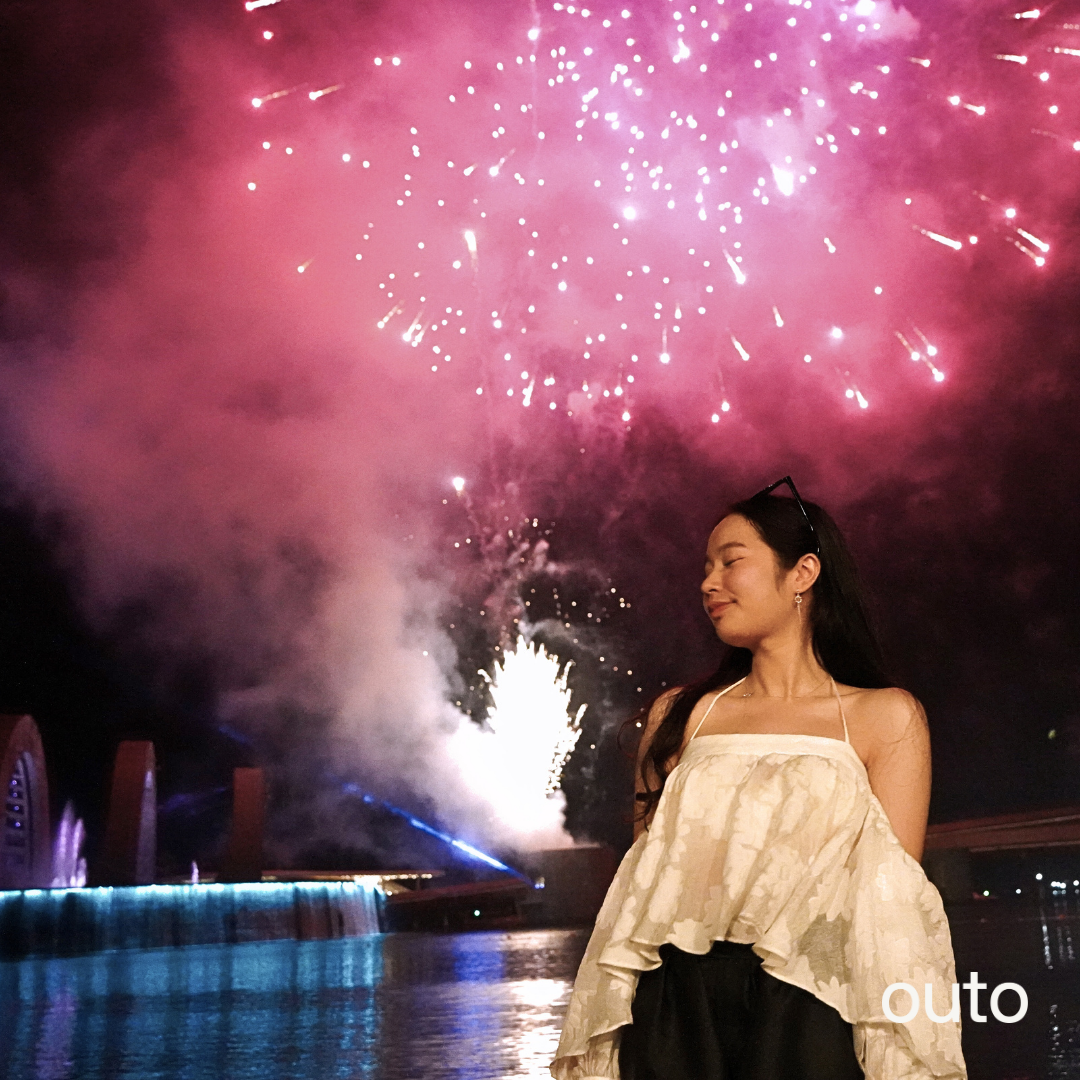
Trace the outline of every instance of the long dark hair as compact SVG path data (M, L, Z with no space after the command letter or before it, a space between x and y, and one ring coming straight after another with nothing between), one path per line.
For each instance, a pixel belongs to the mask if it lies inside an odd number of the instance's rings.
M820 545L821 572L811 587L810 622L814 657L833 678L845 684L865 688L883 688L897 685L887 673L878 637L872 621L856 565L840 530L829 514L817 504L803 500L813 532L793 498L760 495L731 504L724 516L737 513L751 522L767 545L775 551L782 571L790 571L804 554L815 552L815 531ZM646 792L637 794L640 818L647 818L659 801L668 773L667 762L680 748L690 714L703 695L737 681L751 671L753 654L749 649L726 645L718 667L709 675L677 691L641 762L641 776ZM626 723L643 729L656 697ZM659 780L659 787L650 787L649 768Z

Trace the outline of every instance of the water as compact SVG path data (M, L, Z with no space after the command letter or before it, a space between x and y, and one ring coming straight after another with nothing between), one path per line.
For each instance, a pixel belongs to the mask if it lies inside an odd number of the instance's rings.
M969 991L961 989L963 1045L971 1080L1080 1080L1080 916L1073 905L1052 897L1036 908L1003 912L977 906L949 911L958 983L966 982L973 970L989 989L980 992L980 1011L990 1018L981 1023L969 1019ZM1003 981L1021 984L1028 996L1027 1014L1011 1025L996 1022L989 1015L989 992ZM1017 998L1010 992L1002 998L1001 1007L1007 1014L1017 1009Z
M451 935L397 934L309 942L279 941L103 953L63 959L31 959L0 964L0 1075L7 1080L224 1080L329 1080L333 1078L468 1080L544 1076L556 1046L562 1017L586 935L576 931L517 931Z
M491 1080L547 1076L576 968L588 937L585 931L512 931L441 935L403 933L317 941L273 941L149 950L126 950L59 959L29 959L0 963L0 1079L11 1080L327 1080L342 1078L390 1080ZM1072 943L1079 925L1073 917L1055 921L1052 912L1032 918L953 917L958 980L974 969L992 987L1003 980L1021 983L1030 997L1027 1015L1016 1024L970 1022L967 991L962 992L964 1045L971 1080L1080 1080L1080 972ZM1012 1012L1015 998L1001 1004Z

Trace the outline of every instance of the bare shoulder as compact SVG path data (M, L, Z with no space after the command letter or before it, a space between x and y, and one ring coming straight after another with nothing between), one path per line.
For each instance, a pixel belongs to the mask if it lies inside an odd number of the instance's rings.
M882 808L897 839L912 858L920 862L924 847L931 786L931 759L929 734L925 710L916 697L906 690L891 687L878 689L843 688L849 691L852 742L866 766L869 783Z
M853 703L850 712L854 737L858 738L868 760L889 753L903 744L907 749L929 754L929 733L926 713L921 703L912 693L899 687L877 688L842 687L841 694Z

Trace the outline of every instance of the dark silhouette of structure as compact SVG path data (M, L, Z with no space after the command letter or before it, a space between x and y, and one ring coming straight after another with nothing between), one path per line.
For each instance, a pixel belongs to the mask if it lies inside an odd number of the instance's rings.
M149 885L154 881L156 856L156 793L154 743L146 741L123 741L118 748L113 771L104 846L95 866L91 866L93 885Z
M263 839L265 819L266 795L265 777L262 768L235 768L233 776L233 816L231 833L223 865L218 875L218 882L261 882L263 867Z
M1050 849L1080 851L1080 805L1055 809L1028 811L936 824L928 827L922 864L928 876L938 889L947 904L971 899L972 885L971 854Z

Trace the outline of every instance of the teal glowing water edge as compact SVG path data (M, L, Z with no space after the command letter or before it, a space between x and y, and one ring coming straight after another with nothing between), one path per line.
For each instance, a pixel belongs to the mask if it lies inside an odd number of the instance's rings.
M0 958L10 959L33 955L73 955L101 950L226 943L292 938L300 940L352 937L378 933L382 893L375 881L320 882L163 885L31 890L0 892Z

